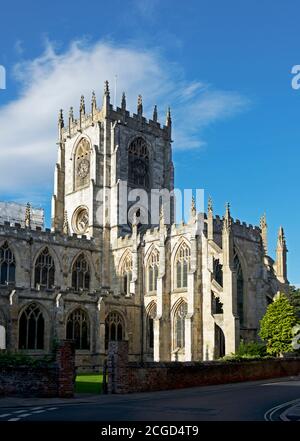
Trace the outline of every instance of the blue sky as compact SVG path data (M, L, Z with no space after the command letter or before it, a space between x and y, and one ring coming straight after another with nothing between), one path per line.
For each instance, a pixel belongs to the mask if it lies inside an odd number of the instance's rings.
M299 186L300 138L300 91L291 88L291 66L300 63L299 40L298 36L300 5L297 1L220 1L122 0L79 2L14 1L1 6L0 62L7 70L7 90L0 90L0 172L0 200L32 201L43 206L49 216L54 162L56 158L56 129L58 108L72 106L77 110L82 91L90 101L90 92L94 88L100 103L105 77L112 81L118 74L118 98L124 88L127 92L130 109L135 110L137 94L142 93L146 115L150 115L151 107L158 103L160 120L164 120L166 107L170 104L173 110L174 128L174 160L176 168L176 186L184 188L202 188L213 197L215 212L223 215L225 202L230 200L233 217L258 225L260 215L266 210L269 229L269 253L274 256L278 227L284 225L289 251L289 278L292 283L300 284Z

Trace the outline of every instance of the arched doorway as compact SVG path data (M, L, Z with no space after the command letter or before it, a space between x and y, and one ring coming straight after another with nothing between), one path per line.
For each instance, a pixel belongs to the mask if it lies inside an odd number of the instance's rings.
M225 336L223 331L219 326L215 324L215 359L221 358L221 357L225 356Z

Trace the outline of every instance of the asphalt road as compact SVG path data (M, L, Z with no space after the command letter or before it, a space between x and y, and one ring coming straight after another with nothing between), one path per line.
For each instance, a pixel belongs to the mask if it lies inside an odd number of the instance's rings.
M276 380L232 384L139 394L100 396L92 402L77 404L59 404L53 405L0 408L0 421L250 421L279 420L281 414L291 406L300 403L300 377Z

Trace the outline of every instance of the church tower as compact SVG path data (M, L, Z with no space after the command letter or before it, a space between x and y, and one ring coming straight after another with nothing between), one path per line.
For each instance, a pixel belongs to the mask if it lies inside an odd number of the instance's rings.
M96 95L92 94L90 113L86 112L85 98L81 95L78 120L74 118L73 108L69 110L68 125L64 124L63 111L59 112L58 131L58 159L55 169L54 192L52 200L52 229L96 238L102 237L105 230L105 238L112 240L125 233L130 233L133 214L141 216L143 223L152 224L150 190L154 189L160 192L163 188L172 191L174 185L171 143L171 113L168 109L165 126L161 126L157 119L157 109L155 105L152 119L148 120L143 116L143 105L142 98L139 94L136 114L130 114L126 107L126 97L123 92L121 106L114 109L110 101L109 83L105 81L102 106L97 108ZM133 213L135 196L138 189L146 193L145 208Z

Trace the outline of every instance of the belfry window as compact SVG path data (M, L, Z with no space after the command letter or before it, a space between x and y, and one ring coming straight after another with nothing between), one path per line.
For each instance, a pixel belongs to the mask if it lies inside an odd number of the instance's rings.
M146 142L143 138L139 137L133 140L130 145L128 151L128 178L129 184L137 187L149 188L149 151Z
M90 281L90 271L89 266L85 257L83 253L81 254L80 254L76 260L73 265L72 274L72 286L75 291L83 290L87 290L89 289Z
M176 285L175 283L176 288L180 289L181 288L187 288L187 278L190 265L190 249L188 245L187 245L184 241L179 248L176 255L175 262L176 274L175 272Z
M68 339L75 340L75 346L77 350L90 350L90 329L89 320L86 312L79 308L70 314L67 321L66 338Z
M55 272L55 268L53 259L47 247L40 254L37 259L35 265L35 286L39 285L44 287L48 289L53 288L54 284Z
M120 314L116 312L111 312L107 317L105 323L105 348L108 349L108 345L109 341L122 341L124 338L124 323L122 318Z
M39 307L34 303L32 303L24 310L19 319L19 349L26 350L40 350L44 349L44 330L45 324L43 315Z
M16 264L14 255L9 247L7 242L5 242L0 248L0 284L3 285L10 283L14 283L15 281L15 276Z
M157 291L157 285L159 262L159 253L156 249L154 250L153 250L149 258L148 265L148 290L149 292L153 292Z

